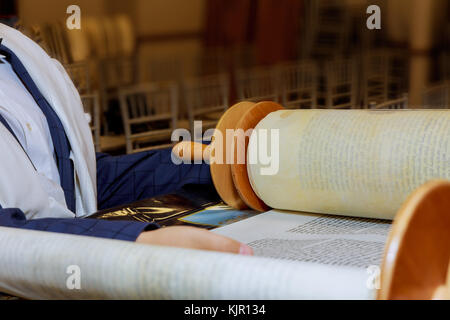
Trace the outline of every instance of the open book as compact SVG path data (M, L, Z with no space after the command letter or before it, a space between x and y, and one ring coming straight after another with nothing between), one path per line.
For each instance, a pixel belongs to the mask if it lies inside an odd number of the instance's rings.
M286 261L295 261L303 263L305 271L312 276L318 276L314 280L314 290L326 292L329 288L329 282L328 275L321 275L314 272L321 266L327 266L333 268L333 273L354 273L354 277L349 278L345 288L341 288L342 297L345 296L344 290L350 290L366 286L367 293L359 298L371 297L380 286L379 282L380 270L385 245L392 221L374 219L313 214L272 210L247 219L216 229L213 232L238 240L251 246L254 250L254 255L258 256ZM366 277L361 279L360 275L365 273Z

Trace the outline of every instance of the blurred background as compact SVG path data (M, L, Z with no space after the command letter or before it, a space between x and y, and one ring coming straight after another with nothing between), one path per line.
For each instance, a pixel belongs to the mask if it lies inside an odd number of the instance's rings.
M202 120L202 131L214 127L223 112L234 103L243 100L274 100L289 108L389 109L410 108L448 108L450 95L450 0L177 0L0 0L0 21L16 27L39 43L51 56L61 61L79 90L86 112L90 113L92 130L97 150L117 154L167 147L171 144L170 135L176 127L194 131L194 121ZM81 10L81 29L69 30L66 25L68 6L76 4ZM365 24L370 15L365 11L369 5L377 5L381 10L381 29L369 30Z

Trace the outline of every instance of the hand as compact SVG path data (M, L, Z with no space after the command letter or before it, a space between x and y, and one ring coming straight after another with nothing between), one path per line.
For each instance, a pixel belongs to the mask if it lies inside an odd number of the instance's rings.
M137 238L136 242L139 243L186 248L205 250L225 252L247 255L253 255L253 250L248 246L232 239L219 235L203 229L193 227L181 226L174 226L172 227L167 227L151 231L144 232Z

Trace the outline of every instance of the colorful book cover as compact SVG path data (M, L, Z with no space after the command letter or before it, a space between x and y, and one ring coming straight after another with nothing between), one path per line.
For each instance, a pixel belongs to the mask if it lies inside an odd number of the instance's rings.
M213 188L208 186L189 185L172 194L158 196L129 204L101 211L89 217L92 218L110 220L133 220L143 222L153 222L157 223L161 226L187 225L211 229L238 221L253 216L256 212L248 210L242 211L234 209L224 204Z

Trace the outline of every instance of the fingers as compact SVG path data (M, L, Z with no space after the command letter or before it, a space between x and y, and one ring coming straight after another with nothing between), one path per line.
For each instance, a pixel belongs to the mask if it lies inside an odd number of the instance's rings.
M253 250L248 246L230 238L213 233L206 230L192 227L180 226L174 226L143 233L138 237L137 242L158 245L205 250L233 253L247 255L253 255Z
M199 249L206 250L235 253L241 253L242 249L241 248L242 246L246 246L237 241L202 229L193 228L188 232L192 232L190 237L192 241L191 244Z

